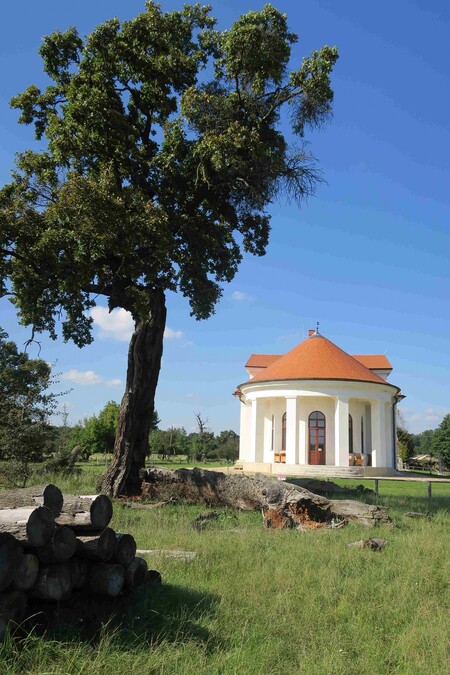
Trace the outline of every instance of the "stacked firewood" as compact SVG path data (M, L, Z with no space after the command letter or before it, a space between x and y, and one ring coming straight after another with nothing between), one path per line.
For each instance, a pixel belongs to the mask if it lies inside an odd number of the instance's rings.
M147 581L147 564L144 559L136 556L136 543L132 535L119 533L108 527L112 516L112 503L106 495L83 496L63 495L57 487L51 484L41 488L31 488L0 492L0 640L4 637L8 623L19 625L30 612L29 606L36 602L55 603L69 599L81 589L90 595L116 597L123 591L141 586Z

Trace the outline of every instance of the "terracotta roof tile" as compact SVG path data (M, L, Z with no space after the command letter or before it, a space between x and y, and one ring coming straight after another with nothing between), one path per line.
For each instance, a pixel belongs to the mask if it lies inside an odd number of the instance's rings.
M245 366L246 367L261 367L265 368L272 364L275 361L283 355L259 354L251 354Z
M354 359L358 360L361 363L370 369L387 370L392 370L392 366L386 356L376 354L378 355L352 355Z
M306 379L317 379L350 380L379 383L387 386L387 382L368 368L360 361L348 354L326 338L318 334L314 334L283 356L275 359L262 371L254 376L251 382L277 380ZM274 357L274 355L260 355Z

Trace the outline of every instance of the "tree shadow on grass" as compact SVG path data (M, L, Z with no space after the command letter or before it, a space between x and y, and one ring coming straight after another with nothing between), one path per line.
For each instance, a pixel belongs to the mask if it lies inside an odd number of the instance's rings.
M35 613L33 622L26 622L22 637L26 636L32 628L35 633L60 642L86 642L94 645L106 641L118 648L126 651L167 643L172 644L192 641L202 645L206 652L214 651L224 644L224 639L212 633L205 625L212 620L220 600L219 596L169 584L163 584L144 587L115 598L104 598L83 594L64 603L41 603L34 608Z
M175 643L193 641L200 643L210 652L218 648L219 644L223 647L223 639L215 635L205 626L214 616L220 600L219 596L169 584L163 584L144 594L135 594L129 608L123 635L126 639L141 645L143 640L153 645L157 645L163 642Z

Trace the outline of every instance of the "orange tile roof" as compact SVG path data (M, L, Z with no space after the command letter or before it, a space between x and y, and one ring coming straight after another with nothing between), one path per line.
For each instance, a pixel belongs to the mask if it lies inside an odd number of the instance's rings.
M387 370L392 370L392 366L386 356L376 354L378 355L352 355L354 359L358 360L361 363L370 369Z
M260 367L265 368L272 364L275 361L283 355L259 354L251 354L245 366L246 367Z
M313 334L285 355L276 359L262 371L254 376L250 383L274 380L313 379L350 380L377 383L390 386L387 382L355 358L348 354L326 338L318 334Z

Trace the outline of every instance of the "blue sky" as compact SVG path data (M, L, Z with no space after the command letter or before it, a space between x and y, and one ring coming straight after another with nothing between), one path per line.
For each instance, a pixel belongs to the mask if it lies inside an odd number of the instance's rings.
M448 262L450 197L449 61L450 4L435 0L362 2L326 0L281 0L272 4L288 14L290 28L301 36L293 51L292 66L322 44L337 45L341 54L332 80L335 93L334 118L324 130L310 135L311 150L318 159L326 181L303 208L281 202L272 205L272 233L267 255L263 258L246 257L234 282L227 286L213 318L199 323L190 318L188 303L180 296L168 294L168 328L156 404L164 427L173 424L194 428L193 411L201 411L214 431L239 427L239 407L230 392L247 377L243 366L251 352L283 353L298 344L319 319L322 333L349 353L386 353L395 368L390 378L407 396L401 407L411 432L434 428L450 408L450 267ZM0 28L0 184L7 183L15 152L33 145L33 129L17 125L17 112L9 109L8 100L32 83L44 83L38 52L43 35L75 24L82 35L91 31L97 24L115 15L126 20L143 10L143 1L101 0L73 3L50 0L25 0L20 3L4 3ZM94 344L81 350L70 344L42 339L41 357L56 364L62 388L74 387L65 398L72 422L98 411L110 398L120 401L124 379L129 328L127 316L108 317L102 309L97 309ZM265 2L242 0L212 2L221 29L228 27L242 12L261 8ZM30 331L19 326L11 304L5 299L0 300L1 324L21 346ZM162 0L163 9L180 8L181 2Z

